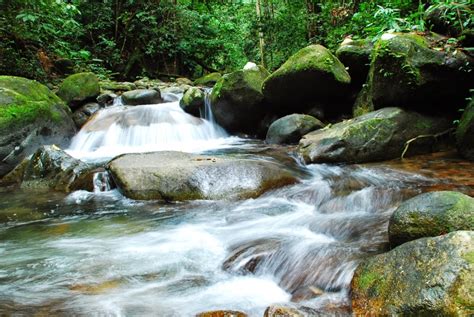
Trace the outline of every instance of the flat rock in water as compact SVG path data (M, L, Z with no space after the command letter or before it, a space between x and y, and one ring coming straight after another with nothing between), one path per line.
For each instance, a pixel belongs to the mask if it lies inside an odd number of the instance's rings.
M437 118L426 116L413 112L403 110L399 108L384 108L350 120L344 121L322 129L307 134L300 140L298 150L307 163L344 162L353 162L357 163L386 160L400 157L405 148L406 142L421 135L432 135L445 131L451 126L451 122L445 118ZM407 154L411 155L432 152L435 148L437 139L433 137L425 137L412 142L408 149Z
M215 156L199 155L170 151L139 154L128 154L120 156L112 160L107 167L118 187L124 195L132 199L147 200L162 199L168 201L177 201L201 199L232 199L256 197L270 189L297 182L296 178L280 164L262 160L246 159L229 156Z
M310 132L324 127L324 124L313 116L301 114L292 114L283 117L273 122L268 129L266 137L266 142L272 144L296 144L300 140L302 136Z
M351 285L353 314L358 316L469 316L473 313L474 301L474 231L457 231L446 235L433 238L423 238L406 243L386 253L372 257L362 262L356 270Z
M122 95L122 100L125 105L136 105L157 104L162 103L163 99L161 97L160 91L155 89L138 89L130 91L124 92Z

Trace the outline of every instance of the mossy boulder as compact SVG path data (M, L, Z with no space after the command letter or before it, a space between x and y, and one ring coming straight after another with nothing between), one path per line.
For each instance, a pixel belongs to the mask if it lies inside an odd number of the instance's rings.
M228 156L216 156L198 155L171 151L140 154L128 154L120 156L112 160L107 167L118 187L126 197L142 200L154 200L177 201L201 199L232 199L256 197L268 190L296 182L296 178L282 166L273 162L259 160L245 159Z
M446 191L440 191L421 194L402 203L392 215L389 222L389 240L392 247L416 239L441 235L454 231L463 230L474 230L474 198L458 192Z
M354 315L387 316L470 316L474 309L474 231L456 231L443 236L420 239L406 243L386 253L372 257L362 262L355 271L351 284L352 292L352 306Z
M59 87L57 94L60 98L66 102L71 108L77 107L84 103L88 101L94 101L96 97L100 94L100 90L99 81L95 74L88 72L83 73L79 73L68 76L62 83Z
M124 92L121 97L124 105L137 105L156 104L163 103L163 99L161 98L161 94L159 90L155 89L138 89L130 91Z
M459 153L464 157L470 160L474 161L474 100L471 101L464 111L458 126L456 130L456 134L457 148Z
M353 162L357 163L386 160L400 157L407 141L418 136L434 134L444 131L450 127L451 123L449 119L431 117L397 108L385 108L379 110L308 133L299 142L298 150L300 154L307 163L342 162ZM436 149L438 138L425 137L411 143L406 154L410 155L430 152Z
M194 81L194 85L200 86L211 87L213 86L220 80L222 76L221 74L217 72L213 72L205 75L199 78Z
M232 133L242 133L253 134L257 132L259 124L266 112L264 104L264 98L262 92L262 83L269 74L262 66L255 69L241 70L225 75L217 82L211 94L211 105L215 120L219 124L225 129Z
M69 109L60 98L53 93L45 86L34 81L19 77L5 76L0 76L0 176L5 175L27 156L36 150L40 145L53 143L65 145L76 131Z
M358 87L365 83L369 71L371 58L371 53L373 49L373 43L368 39L361 39L359 40L345 40L336 51L336 55L341 62L347 67L351 78L351 84Z
M401 107L411 110L428 113L438 113L455 115L457 110L469 93L469 89L474 81L474 59L460 50L446 50L434 47L440 39L437 35L425 36L414 34L388 33L383 35L375 45L368 77L365 105L377 109L388 107Z
M334 104L341 100L349 90L349 86L351 79L343 64L327 49L320 45L312 45L302 49L292 56L277 70L268 77L263 84L263 94L273 107L287 113L289 112L301 111L317 103L325 104L327 107L327 113L335 112L338 114L345 109L335 109Z
M310 132L324 127L324 124L316 118L309 115L299 114L292 114L281 118L273 122L270 126L267 133L266 138L266 142L272 144L293 144L298 143L302 136Z
M69 192L77 190L93 190L93 175L97 170L97 166L90 165L72 157L55 145L49 145L47 146L42 146L34 153L30 159L26 159L11 172L2 179L2 185L10 185L14 184L18 185L23 189L51 189L65 192Z
M186 112L194 116L199 117L201 112L204 108L205 102L205 93L200 89L196 87L192 87L186 90L180 102L180 107Z

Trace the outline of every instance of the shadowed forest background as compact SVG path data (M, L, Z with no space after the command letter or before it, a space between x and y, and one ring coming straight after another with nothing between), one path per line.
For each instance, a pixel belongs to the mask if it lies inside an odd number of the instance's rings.
M424 1L402 0L365 1L263 0L209 0L205 1L183 0L69 0L0 0L0 57L0 73L25 77L49 82L59 75L90 70L101 76L130 80L142 76L156 78L176 75L196 77L212 71L229 72L242 67L248 60L262 64L271 71L277 68L292 54L311 43L321 44L333 50L347 37L375 39L386 31L425 31L434 27L426 25L426 21L433 21L438 29L434 31L452 36L451 45L456 46L458 42L472 37L472 9L467 0L453 1Z

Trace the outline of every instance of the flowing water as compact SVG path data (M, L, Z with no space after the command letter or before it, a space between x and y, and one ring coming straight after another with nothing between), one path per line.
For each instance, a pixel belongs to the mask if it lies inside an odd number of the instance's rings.
M454 160L450 162L451 168L463 172L463 178L455 179L456 173L443 174L446 158L433 156L407 161L401 165L397 161L366 165L301 165L290 147L271 147L257 141L234 142L210 121L186 117L174 102L166 104L121 109L117 106L102 111L76 137L71 152L90 159L98 158L91 151L102 153L146 150L152 141L153 150L177 146L183 139L182 149L197 150L187 143L196 138L217 148L206 153L230 153L279 162L299 176L300 183L268 192L259 198L239 201L195 201L176 203L134 201L124 197L109 185L108 174L96 174L94 192L79 191L68 194L28 191L0 192L0 300L0 314L103 316L192 316L200 312L218 309L240 310L252 316L262 316L266 307L275 303L300 305L310 312L350 314L349 284L354 270L362 258L387 250L387 221L399 202L420 192L448 188L471 193L474 189L472 182L474 171L473 164Z

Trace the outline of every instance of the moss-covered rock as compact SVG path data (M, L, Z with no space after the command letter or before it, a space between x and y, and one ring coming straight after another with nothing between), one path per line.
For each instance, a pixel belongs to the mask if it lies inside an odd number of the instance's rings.
M386 107L401 107L412 110L430 113L454 114L467 96L471 85L474 80L474 59L459 50L450 51L432 48L440 37L433 35L425 37L417 34L386 33L375 45L372 60L367 82L367 104L373 103L374 109Z
M221 74L217 72L213 72L205 75L199 78L194 81L194 85L210 87L214 86L221 78L222 76Z
M205 100L205 93L200 89L196 87L192 87L186 90L180 102L180 107L186 112L194 116L199 117L201 112L204 108Z
M100 90L99 81L95 74L88 72L83 73L79 73L68 76L61 84L57 93L59 97L67 103L71 107L76 107L82 104L87 101L92 101L100 94Z
M126 82L119 82L107 80L105 81L100 81L100 87L102 91L122 92L129 91L139 88L146 88L144 87L137 87L136 83Z
M266 99L271 103L273 107L293 112L302 110L317 103L321 103L327 105L328 113L333 112L341 112L343 109L334 109L334 104L349 91L349 86L351 79L343 64L327 49L320 45L312 45L302 49L292 56L277 70L266 79L263 85L263 93Z
M263 67L259 66L258 69L241 70L225 75L218 81L213 90L211 96L211 105L214 116L217 123L230 132L235 133L239 132L253 134L258 130L259 123L263 118L265 114L264 99L262 92L262 83L269 74Z
M287 144L291 144L298 143L302 136L310 132L324 127L324 124L316 118L309 115L297 114L292 114L281 118L273 122L270 126L267 133L266 138L266 143Z
M296 178L282 166L273 162L259 160L243 159L226 156L211 156L197 155L179 152L157 152L141 154L128 154L120 156L112 160L107 167L119 189L128 197L134 199L147 200L162 199L168 201L177 201L201 199L230 199L256 197L268 190L296 182Z
M137 89L130 91L124 92L122 95L122 100L125 105L139 105L154 104L158 104L163 102L160 91L156 89Z
M97 166L90 165L72 157L55 145L50 145L46 146L42 146L34 153L30 159L26 159L2 180L3 185L17 184L23 189L51 189L60 191L69 192L76 190L93 190L93 175L97 170Z
M4 175L16 166L26 156L32 153L39 145L53 143L66 144L75 132L75 127L70 115L70 111L63 101L54 94L45 86L34 81L19 77L5 76L0 76L0 176Z
M367 162L391 159L400 157L407 141L420 135L427 135L441 132L449 128L451 123L448 119L425 116L416 113L403 110L399 108L384 108L358 117L353 119L341 122L323 129L317 130L303 136L297 149L307 163L335 162ZM433 151L436 145L436 138L422 138L410 144L407 155L426 153Z
M436 192L425 193L408 200L401 204L391 217L389 223L389 240L392 247L413 240L425 237L431 237L440 235L459 230L474 230L474 198L458 192L444 191Z
M347 67L351 78L351 84L360 87L366 80L369 71L371 58L371 54L373 47L372 42L368 39L362 39L360 40L352 40L344 41L336 51L336 55L341 62Z
M474 231L458 231L446 235L433 238L423 238L403 244L387 253L375 256L364 261L357 268L351 283L352 293L352 307L355 315L386 316L469 316L474 311Z
M471 101L464 111L456 131L456 137L458 152L464 157L470 160L474 161L474 99L471 99Z

